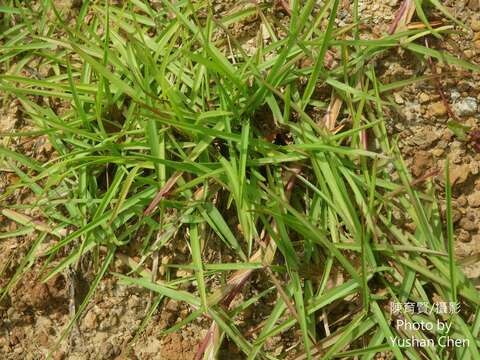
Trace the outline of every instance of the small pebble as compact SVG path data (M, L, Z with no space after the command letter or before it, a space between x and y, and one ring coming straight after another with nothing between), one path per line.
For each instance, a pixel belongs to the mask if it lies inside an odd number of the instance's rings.
M430 95L429 95L425 93L420 93L419 98L420 103L423 103L421 104L428 102L430 99Z
M458 116L467 116L475 114L477 111L477 100L473 97L467 97L463 99L458 101L454 104L454 108Z
M459 91L455 89L453 89L452 91L451 89L450 96L453 101L454 101L458 100L460 97L461 96Z
M394 96L395 102L398 104L404 104L404 100L400 95L399 93L395 93L393 94Z

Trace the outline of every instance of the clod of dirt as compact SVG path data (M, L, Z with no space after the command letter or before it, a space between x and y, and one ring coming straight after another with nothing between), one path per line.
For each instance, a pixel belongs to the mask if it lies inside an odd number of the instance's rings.
M166 336L163 340L163 345L161 348L162 359L174 359L183 360L192 359L196 352L198 345L195 339L184 338L181 334L177 333L173 333Z
M12 302L15 308L23 311L29 308L36 310L45 310L54 306L60 302L65 302L66 293L64 289L65 285L64 278L59 275L51 279L47 283L43 283L32 273L28 273L17 286L12 293Z
M467 116L474 115L477 111L478 104L476 99L472 97L467 97L459 101L454 104L454 108L458 116L462 117Z
M467 231L473 231L477 229L477 225L472 219L465 217L464 217L460 220L459 224L461 228Z
M468 196L468 204L472 207L480 207L480 192L477 191Z
M457 198L456 203L458 206L465 207L467 204L467 199L465 195L463 194L461 195Z
M116 346L115 346L110 342L105 342L105 343L101 345L100 350L100 354L99 354L101 359L111 359L117 355L120 354L120 349Z
M56 360L62 360L66 359L66 353L62 351L58 351L53 355L53 359Z
M443 102L441 101L437 101L439 102L435 102L429 105L427 112L427 115L431 116L440 117L445 116L447 113L447 108Z
M471 29L475 32L479 32L480 30L480 18L474 18L476 19L472 19L471 24Z
M435 148L431 150L431 154L436 157L438 158L442 156L444 154L445 150L441 148Z
M422 126L413 128L414 135L411 139L414 145L416 145L422 149L426 149L432 146L436 141L440 139L441 134L432 127Z
M421 104L422 104L426 103L430 101L431 97L429 94L423 92L419 94L418 98Z
M477 236L474 236L472 241L465 243L456 242L455 251L457 255L461 258L473 255L479 253L480 249L479 243L477 242L478 238ZM471 273L470 275L466 270L466 275L470 277ZM478 273L478 268L476 270Z
M81 6L83 2L82 0L55 0L54 3L56 7L60 10L67 10L81 7Z
M453 209L452 214L453 222L456 223L462 216L462 214L457 209Z
M418 177L422 175L429 169L432 167L432 156L430 152L426 151L419 151L414 155L414 159L412 167L412 172L415 177Z
M471 237L469 232L463 229L460 229L456 237L456 239L464 243L470 242L471 241Z
M97 317L97 316L94 311L90 310L85 316L83 323L86 329L92 330L96 329L98 324Z
M456 164L462 164L465 153L465 150L460 142L453 142L451 145L451 151L449 155L448 153L448 158L451 163Z
M470 174L470 166L467 164L463 164L459 165L455 165L451 167L450 172L450 181L452 185L456 185L464 183L467 179Z
M480 10L480 0L469 0L467 4L467 7L471 10L473 11Z
M111 313L107 315L104 320L100 322L99 327L98 326L99 331L106 331L115 327L118 323L118 318L116 314Z

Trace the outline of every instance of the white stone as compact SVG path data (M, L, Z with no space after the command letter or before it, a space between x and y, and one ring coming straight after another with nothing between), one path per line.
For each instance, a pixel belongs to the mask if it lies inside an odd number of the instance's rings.
M477 111L478 103L477 105L477 100L473 97L467 97L463 99L458 101L454 104L454 106L455 110L459 116L467 116L474 115Z

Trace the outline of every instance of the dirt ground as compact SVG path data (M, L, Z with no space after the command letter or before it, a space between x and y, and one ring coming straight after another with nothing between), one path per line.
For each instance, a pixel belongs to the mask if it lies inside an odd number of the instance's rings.
M435 81L424 82L406 87L391 94L391 100L395 105L387 114L388 132L399 135L399 145L414 178L433 177L439 192L443 186L441 176L446 157L451 161L451 179L454 184L454 213L457 255L465 261L465 269L467 276L480 283L480 150L480 146L473 142L459 141L447 125L449 118L474 128L480 128L480 73L468 78L461 74L450 74L445 66L435 62L434 67L418 68L424 65L411 54L398 51L378 59L377 70L383 83L410 77L415 74L446 73ZM186 305L171 301L162 302L146 328L136 340L132 341L144 318L151 298L147 290L119 285L113 277L106 277L101 283L78 326L55 353L54 359L88 360L93 359L192 359L200 341L206 333L210 322L201 318L176 332L165 335L163 331L187 317L191 310ZM70 318L69 305L71 301L67 275L62 273L44 284L37 281L39 263L31 273L27 273L11 292L11 296L0 304L0 359L43 359L55 343ZM480 0L453 0L445 2L453 14L470 28L465 33L451 34L444 41L432 40L429 46L446 51L480 65ZM401 1L396 0L360 1L361 18L365 19L365 26L373 39L386 32ZM0 239L0 286L4 285L14 272L17 262L28 251L34 236ZM0 140L3 145L43 162L52 156L52 148L44 137L26 139L5 138ZM0 132L29 130L20 115L17 102L12 101L0 110ZM269 340L266 350L278 356L290 349L292 358L301 349L299 336L293 330ZM238 320L240 329L243 323L259 323L272 307L276 298L267 296L264 302ZM249 38L253 38L260 29L255 22L248 22L243 29L237 29L244 37L242 42L248 47ZM220 358L242 358L241 352L225 340ZM350 23L352 9L344 1L337 20L339 25ZM266 288L261 274L256 274L246 291L255 293ZM14 175L0 169L0 193L14 180ZM16 230L16 224L0 216L0 233ZM215 6L218 15L228 11L234 2L219 1ZM18 190L15 195L19 202L32 202L32 194ZM117 261L114 266L116 271L121 271L123 265ZM279 13L282 18L288 15Z

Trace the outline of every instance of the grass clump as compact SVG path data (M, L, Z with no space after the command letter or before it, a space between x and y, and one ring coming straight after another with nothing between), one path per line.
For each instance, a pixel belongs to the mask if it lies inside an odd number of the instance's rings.
M383 109L390 107L389 91L429 78L425 75L383 85L378 79L374 60L381 54L400 48L420 56L433 58L473 72L479 68L453 56L421 45L417 39L450 31L451 26L409 29L374 40L359 40L360 16L354 24L339 28L334 24L339 0L328 1L319 9L314 1L294 2L288 28L276 21L268 4L241 4L225 17L216 16L209 1L162 1L155 8L148 1L134 0L117 6L87 0L69 15L45 0L30 8L11 1L1 7L3 33L0 37L0 89L6 102L17 98L27 121L38 129L33 132L1 134L5 137L47 136L55 155L43 163L7 147L0 147L1 164L19 178L0 196L2 215L20 224L20 229L1 237L21 236L33 232L39 235L1 295L5 297L22 275L37 262L43 266L43 282L62 272L77 271L83 258L91 262L96 276L63 334L67 334L83 312L102 278L110 273L115 258L130 268L130 273L114 273L123 283L145 287L156 295L143 325L166 298L188 303L191 314L167 333L206 315L213 323L198 349L198 357L215 358L225 336L249 359L275 357L264 350L267 339L294 328L299 330L298 358L372 358L379 351L389 351L398 359L444 358L479 359L479 294L455 263L453 249L450 183L446 182L447 216L443 220L438 203L439 193L430 183L422 193L414 185L395 143L387 135ZM450 337L469 340L469 347L458 349L394 347L393 338L437 338L440 334L418 330L406 331L392 326L397 316L426 323L439 321L452 323ZM236 316L275 290L276 302L254 337L245 335L235 323ZM445 301L460 301L462 311L457 314L391 314L390 303L420 302L433 306L433 295ZM264 31L251 49L245 48L232 32L233 26L254 15ZM189 262L170 264L162 277L158 275L159 254L171 243L187 243ZM233 301L258 269L264 269L271 282L268 289L238 305ZM206 251L213 241L231 254L231 261L206 262ZM15 204L12 200L16 189L27 189L36 196L32 204ZM338 318L329 320L329 310L344 302L354 304ZM315 96L319 88L329 89L331 103ZM316 110L331 110L324 119L314 116ZM42 222L25 214L26 210L42 218ZM403 226L406 222L416 225L411 232ZM344 281L331 284L340 273ZM180 269L192 275L177 277ZM327 60L337 54L336 65ZM47 243L47 251L36 251Z

